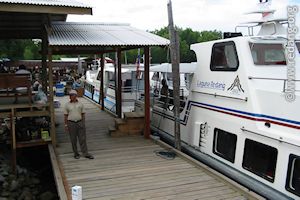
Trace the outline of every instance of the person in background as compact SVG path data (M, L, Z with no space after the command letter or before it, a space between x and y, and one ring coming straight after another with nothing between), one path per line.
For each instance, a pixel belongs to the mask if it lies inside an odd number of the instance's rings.
M72 89L69 93L70 101L65 104L64 111L65 133L69 133L72 145L75 160L80 158L80 154L78 153L77 146L77 140L79 140L81 151L84 157L90 159L94 159L94 158L90 153L89 155L86 142L85 121L85 116L84 107L82 103L77 99L77 91Z
M34 91L38 91L39 87L40 86L41 86L40 80L38 79L36 79L32 86L33 90Z
M7 68L4 64L4 62L0 60L0 73L8 73L8 69Z
M165 104L169 103L167 102L168 100L168 92L169 94L168 86L166 80L167 79L162 79L162 87L160 93L161 94L160 101L161 101Z
M30 75L30 79L32 82L32 76L30 71L28 70L27 70L26 66L22 64L23 65L20 65L18 69L15 73L16 74L29 74Z
M40 77L40 73L39 66L35 66L34 71L33 70L32 75L34 80L38 80L42 77Z
M37 92L34 97L34 102L37 104L44 105L46 104L48 100L47 95L43 92L42 88L43 89L41 84L40 84L37 86L38 88Z
M76 89L75 90L79 88L82 88L83 86L83 84L81 83L83 83L80 78L76 76L75 79L74 83L73 81L72 89Z

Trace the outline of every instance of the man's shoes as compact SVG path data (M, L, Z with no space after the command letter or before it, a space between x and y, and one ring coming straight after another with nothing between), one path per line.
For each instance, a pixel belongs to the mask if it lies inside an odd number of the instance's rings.
M80 157L80 155L79 154L75 154L74 157L75 159L79 159Z
M93 159L95 158L91 155L89 154L85 156L86 157L84 158Z

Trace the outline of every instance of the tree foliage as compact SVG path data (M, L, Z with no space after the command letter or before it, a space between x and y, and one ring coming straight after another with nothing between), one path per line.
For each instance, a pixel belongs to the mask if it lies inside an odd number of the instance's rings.
M196 57L193 51L190 50L190 45L196 43L214 40L221 39L222 35L222 32L217 30L211 31L204 31L200 32L191 30L193 29L188 28L184 29L180 28L176 28L179 35L180 41L180 62L194 62L196 61ZM165 50L158 47L153 47L151 52L152 58L152 63L157 63L170 62L170 57L168 51ZM162 29L151 32L162 37L169 39L169 31L167 27L162 28Z
M27 39L25 40L0 40L0 58L8 58L14 60L26 60L41 59L40 51L41 47L41 46L40 42L35 41Z

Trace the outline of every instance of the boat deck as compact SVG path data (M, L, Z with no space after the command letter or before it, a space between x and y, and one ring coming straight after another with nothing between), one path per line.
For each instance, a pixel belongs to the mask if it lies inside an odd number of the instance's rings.
M142 200L159 199L163 200L170 199L234 199L256 199L259 197L219 177L210 170L197 164L197 162L189 162L185 156L176 156L175 159L168 160L156 155L156 151L165 149L152 140L145 139L141 136L110 137L108 133L108 127L114 123L113 117L105 112L101 111L99 107L83 97L79 99L84 103L86 110L86 120L87 140L89 151L96 158L92 160L81 158L78 160L74 159L71 146L68 135L64 133L63 118L63 106L69 97L60 97L55 99L57 99L61 102L62 106L56 110L57 134L57 146L56 151L57 157L51 160L59 163L57 169L61 168L62 176L56 176L56 182L63 182L68 189L67 194L70 196L71 187L75 185L82 185L83 195L83 199L91 199L104 200L114 199L131 200L144 199ZM64 199L63 194L60 199Z

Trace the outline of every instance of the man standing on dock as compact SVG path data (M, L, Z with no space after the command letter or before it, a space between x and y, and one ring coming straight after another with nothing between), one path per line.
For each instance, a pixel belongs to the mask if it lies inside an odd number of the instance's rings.
M67 133L69 132L70 137L75 160L80 158L80 156L77 149L77 138L78 138L81 150L83 156L89 159L94 159L94 157L88 153L86 141L85 122L85 118L84 107L82 103L78 101L77 96L77 91L72 89L69 93L70 97L70 101L65 104L64 111L65 132Z

